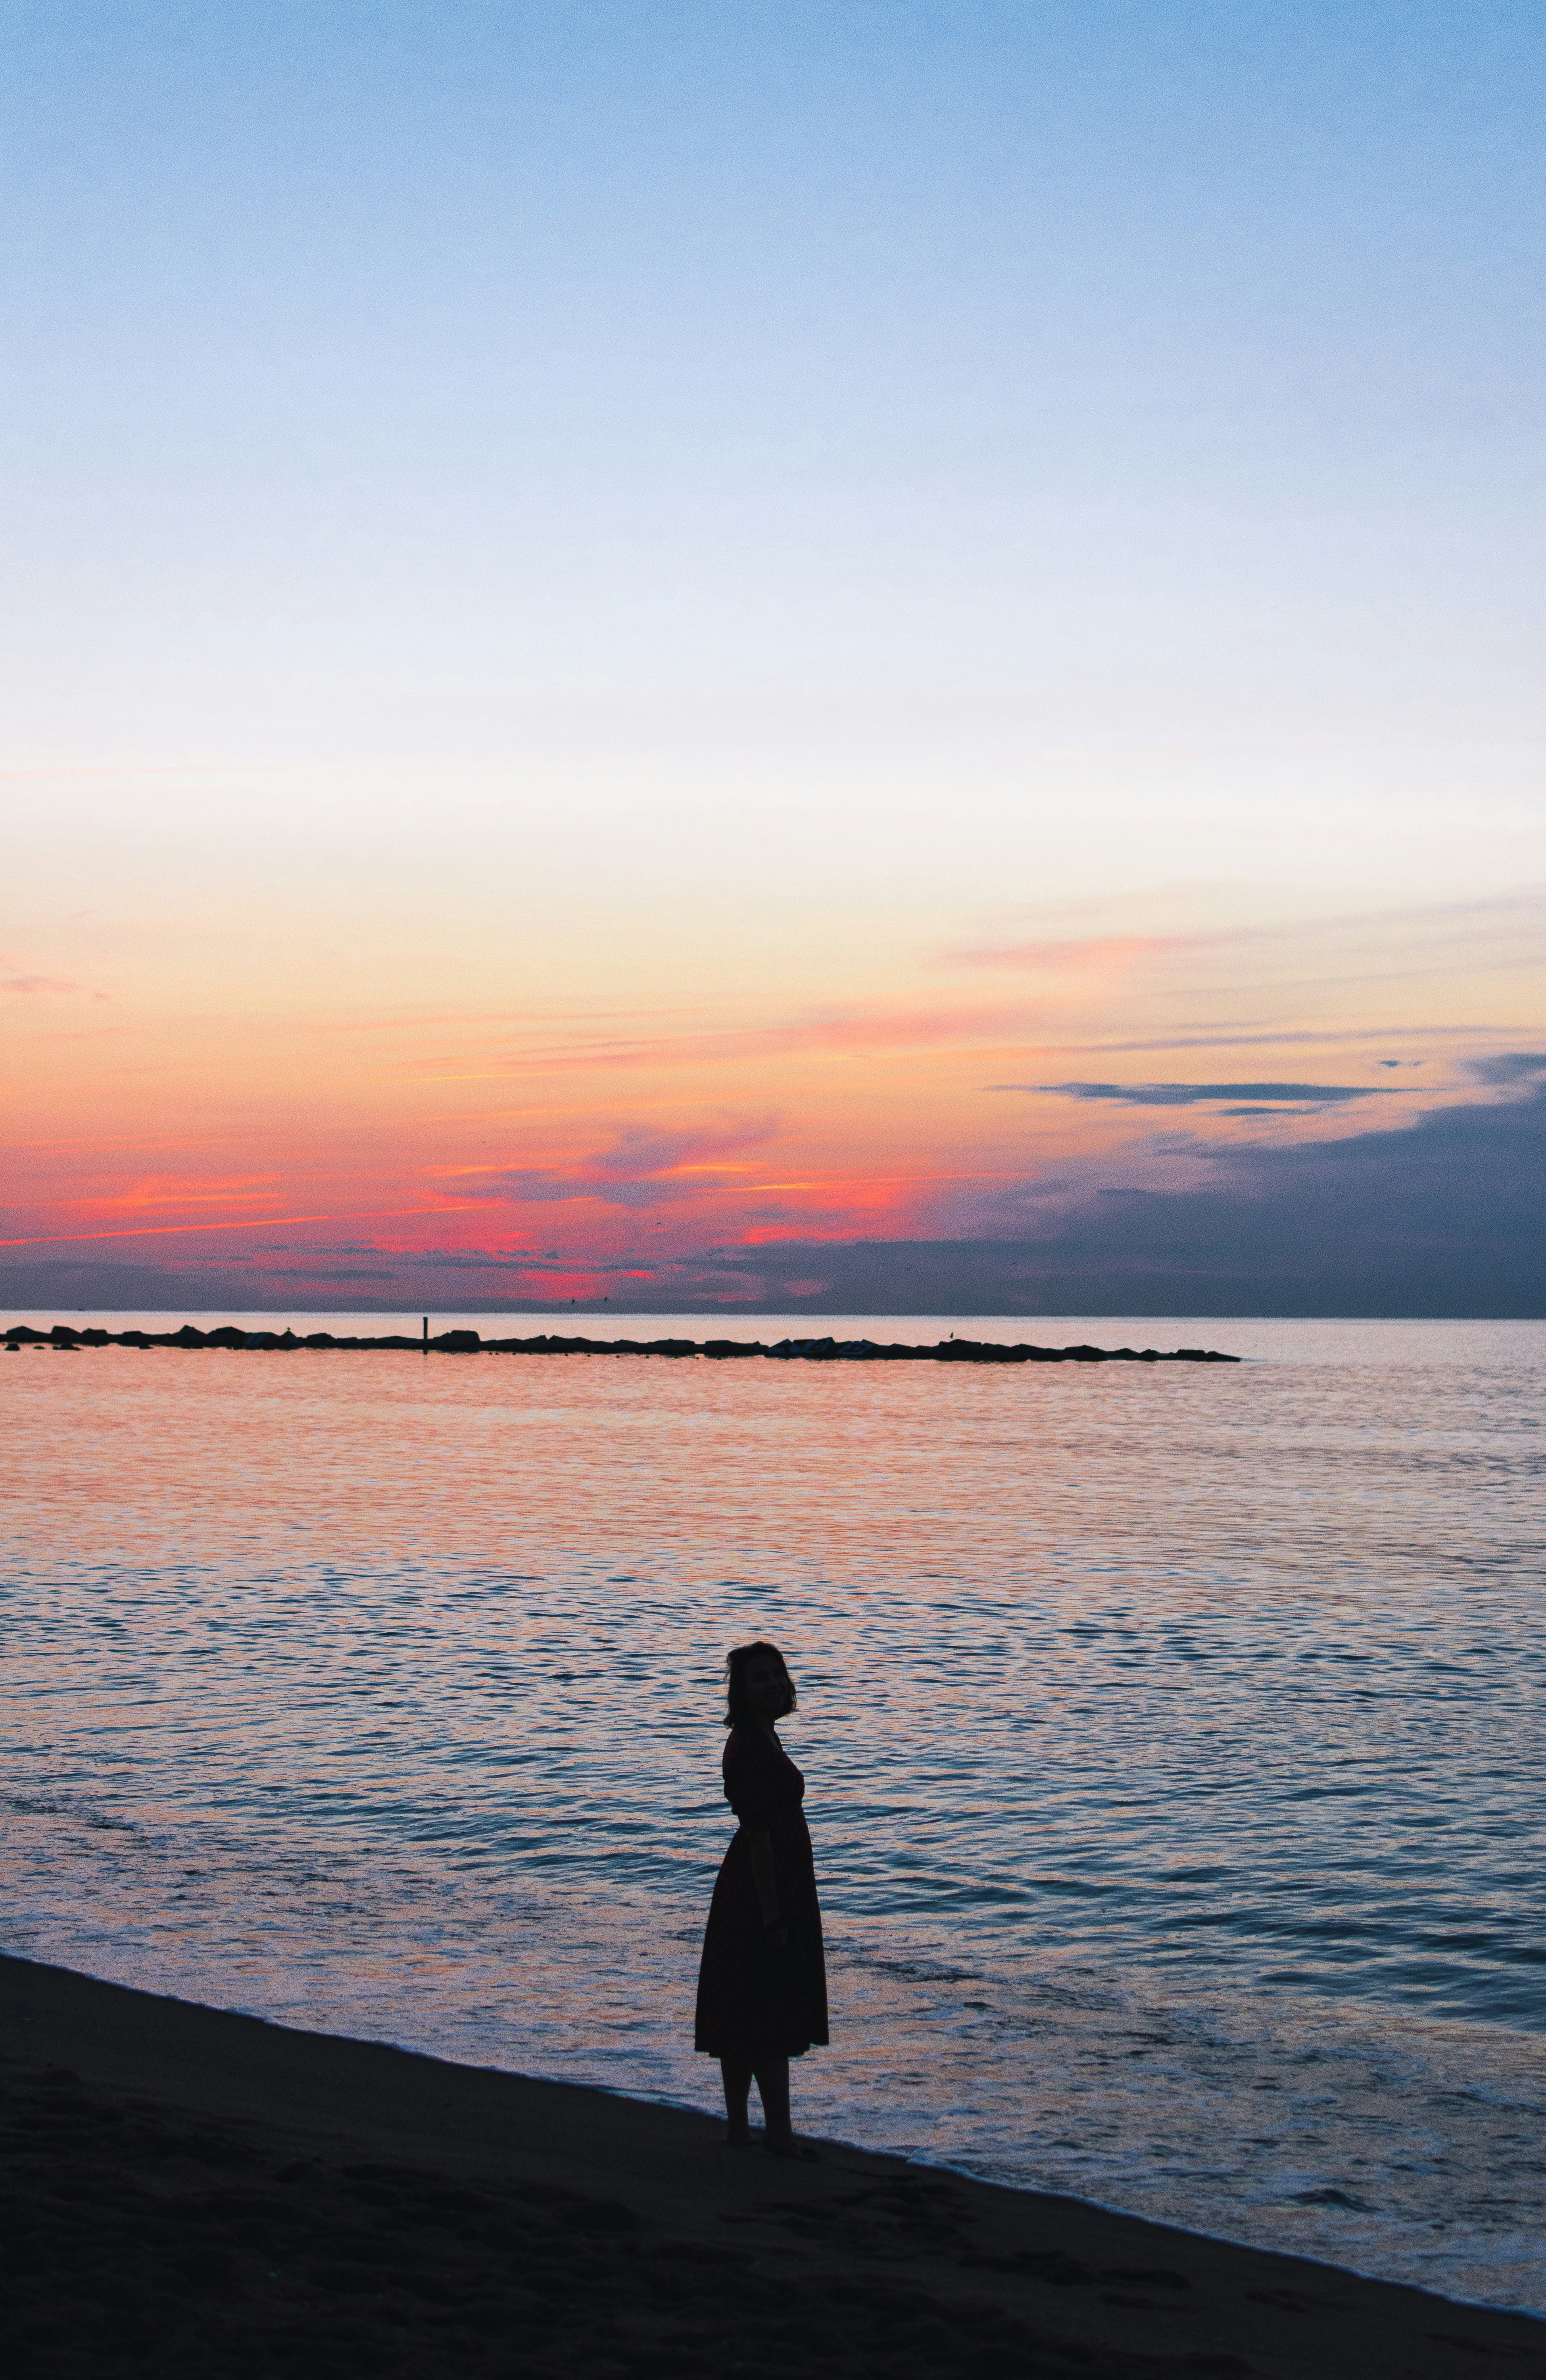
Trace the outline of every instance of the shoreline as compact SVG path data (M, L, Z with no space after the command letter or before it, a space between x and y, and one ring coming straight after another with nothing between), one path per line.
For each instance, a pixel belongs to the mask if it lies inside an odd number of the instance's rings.
M8 2100L7 2173L25 2241L14 2331L39 2373L233 2375L359 2372L411 2375L811 2372L1138 2380L1156 2374L1437 2380L1491 2361L1546 2374L1546 2328L1532 2315L1482 2308L1315 2263L830 2142L813 2167L725 2149L718 2119L603 2090L470 2067L150 1994L34 1961L0 1956L0 2028Z
M453 1330L430 1337L427 1323L421 1338L405 1334L336 1336L323 1330L299 1337L288 1327L283 1333L226 1324L204 1332L189 1324L174 1332L153 1333L132 1330L116 1333L55 1323L48 1331L13 1323L2 1335L8 1349L46 1348L66 1351L106 1346L237 1352L367 1351L469 1355L482 1354L548 1355L578 1354L722 1360L736 1358L811 1361L885 1361L999 1364L1107 1362L1237 1364L1242 1358L1211 1350L1102 1349L1087 1343L1057 1349L1027 1343L980 1342L954 1336L931 1346L864 1340L789 1339L769 1345L757 1342L670 1339L643 1342L550 1334L484 1341L477 1330Z

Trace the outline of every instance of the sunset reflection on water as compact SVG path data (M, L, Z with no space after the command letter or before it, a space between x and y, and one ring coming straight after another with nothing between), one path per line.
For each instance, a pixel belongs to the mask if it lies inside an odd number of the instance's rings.
M802 1695L786 1740L804 1770L834 1960L834 2046L800 2070L805 2120L822 2128L1505 2301L1546 2303L1546 2277L1511 2242L1530 2182L1521 2143L1546 2092L1541 1836L1531 1750L1540 1681L1537 1508L1546 1326L1185 1325L967 1325L972 1335L1260 1349L1239 1367L993 1369L332 1354L38 1353L2 1358L10 1441L26 1456L5 1609L16 1714L6 1791L18 1888L6 1946L164 1989L509 2066L707 2101L713 2076L687 2051L698 1929L727 1827L718 1785L718 1669L727 1643L766 1632L786 1647Z

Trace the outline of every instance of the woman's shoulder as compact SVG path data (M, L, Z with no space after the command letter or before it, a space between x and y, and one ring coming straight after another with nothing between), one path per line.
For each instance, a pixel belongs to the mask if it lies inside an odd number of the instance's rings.
M730 1728L723 1757L723 1767L727 1777L733 1772L744 1776L761 1773L773 1779L787 1767L787 1757L777 1739L750 1725L737 1724Z

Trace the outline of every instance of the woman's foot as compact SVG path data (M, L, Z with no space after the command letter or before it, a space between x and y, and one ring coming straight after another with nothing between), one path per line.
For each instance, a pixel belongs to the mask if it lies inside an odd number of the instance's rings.
M812 2145L793 2136L775 2138L764 2134L762 2144L767 2153L783 2159L814 2164L821 2161L818 2152Z
M751 2137L749 2124L730 2125L725 2137L724 2145L733 2148L743 2148L750 2145Z

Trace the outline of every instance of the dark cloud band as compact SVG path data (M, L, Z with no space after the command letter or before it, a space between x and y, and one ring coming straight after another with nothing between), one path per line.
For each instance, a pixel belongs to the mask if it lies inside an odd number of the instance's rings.
M1394 1095L1390 1087L1357 1087L1291 1083L1250 1082L1213 1084L1166 1083L1126 1085L1089 1082L1066 1082L1055 1084L994 1086L1087 1100L1112 1101L1134 1106L1175 1107L1246 1101L1255 1109L1267 1105L1328 1105L1370 1098Z

